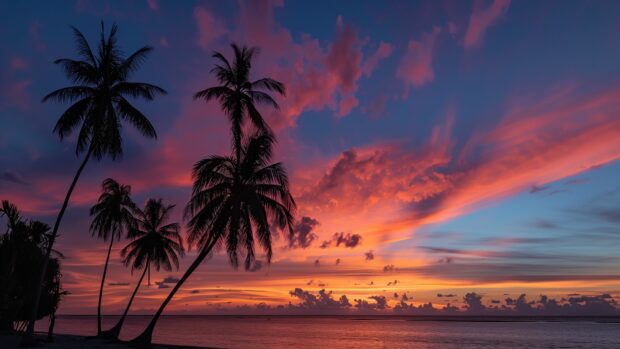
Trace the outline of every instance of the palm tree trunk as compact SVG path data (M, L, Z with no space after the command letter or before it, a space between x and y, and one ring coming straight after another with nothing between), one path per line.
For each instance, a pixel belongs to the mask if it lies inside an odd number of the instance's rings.
M28 325L26 333L22 341L22 346L32 343L35 323L37 317L43 283L47 269L48 263L53 246L60 224L69 202L70 198L79 178L87 163L92 153L92 145L91 145L82 163L78 169L70 186L67 193L60 211L57 217L47 248L46 254L41 267L38 283L35 285L36 289L32 303Z
M210 243L200 253L171 291L158 310L145 330L137 337L130 342L139 347L150 347L152 340L152 335L157 322L167 305L171 300L182 285L201 263L211 250L217 240L215 240Z
M134 299L137 292L140 287L144 277L145 277L148 268L145 268L131 296L124 312L119 320L115 326L109 330L102 333L103 337L114 339L118 339L121 330L126 317ZM150 265L150 260L149 263Z
M102 332L101 315L102 295L106 277L109 260L113 243L114 236L113 233L110 239L110 242L104 267L100 286L98 303L97 314L97 335L100 336Z

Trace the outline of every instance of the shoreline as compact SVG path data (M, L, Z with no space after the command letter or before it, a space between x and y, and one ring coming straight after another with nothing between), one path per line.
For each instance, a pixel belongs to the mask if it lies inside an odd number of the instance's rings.
M33 348L68 349L96 348L107 349L122 349L133 348L127 342L119 341L112 341L94 338L89 338L86 336L66 334L55 334L53 342L46 342L47 334L38 331L35 335L39 344ZM21 339L20 334L0 334L0 343L2 343L2 348L11 349L15 349L20 348L19 344ZM152 349L222 349L222 348L199 346L180 345L159 343L152 343Z

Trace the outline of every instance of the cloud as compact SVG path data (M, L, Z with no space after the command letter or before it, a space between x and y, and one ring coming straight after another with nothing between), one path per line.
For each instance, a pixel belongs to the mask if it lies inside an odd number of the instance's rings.
M434 27L430 33L423 33L419 40L410 40L405 53L401 60L396 72L396 78L405 82L406 90L405 95L407 95L410 86L416 87L420 87L434 80L433 59L433 53L436 40L441 31L440 27Z
M399 270L392 264L388 264L383 267L383 272L393 272Z
M393 50L393 45L385 42L381 41L375 53L368 57L364 63L362 69L363 74L368 77L370 76L377 65L380 61L388 57L392 54Z
M319 225L319 221L315 219L310 217L304 216L297 222L293 228L293 235L289 235L289 248L300 248L304 249L309 247L313 241L317 238L317 235L313 233L314 228Z
M338 299L333 299L331 291L327 292L323 289L316 294L304 290L300 288L296 288L292 291L290 291L290 295L300 300L300 303L295 306L305 310L315 311L319 310L320 311L338 310L347 309L352 306L345 295L342 296Z
M131 283L127 282L110 282L109 281L108 286L127 286Z
M162 281L156 282L154 283L158 285L167 284L174 284L178 283L180 279L172 276L166 276ZM163 288L165 287L161 287L159 288Z
M197 45L204 50L211 51L212 49L211 43L227 33L227 31L223 23L209 11L202 7L199 6L194 9L194 18L198 27L198 32Z
M157 0L147 0L148 7L153 11L158 11L159 9L159 5Z
M398 284L398 280L393 280L395 281L391 281L387 283L387 286L396 286Z
M547 186L541 186L533 185L529 192L532 194L544 191L550 188Z
M439 298L444 298L442 297L448 298L452 298L458 296L455 294L446 294L438 293L437 296Z
M192 294L196 294L200 293L200 290L191 290L190 293Z
M367 298L374 301L374 303L366 300L358 299L354 300L355 304L355 308L362 311L373 310L383 310L389 308L386 297L381 295L382 296L375 295Z
M14 172L10 171L5 171L0 174L0 181L6 181L11 183L24 185L28 185L29 183L24 180L20 175Z
M366 261L370 261L374 259L374 251L372 250L365 252L364 256Z
M335 262L336 265L339 265L341 261L340 257L339 259L338 257Z
M362 239L361 235L357 234L353 234L349 233L345 234L343 232L339 233L335 233L331 240L322 241L324 242L320 246L320 248L326 248L331 246L335 244L335 247L339 247L342 244L346 248L355 248L360 244Z
M497 23L500 18L506 13L510 4L511 0L492 0L490 6L483 8L483 2L479 0L476 0L474 4L474 9L470 17L464 40L464 44L465 48L471 48L479 46L483 41L485 34L489 27L490 27Z
M508 109L497 125L475 131L461 147L455 148L451 134L452 124L450 120L434 128L431 139L424 145L416 147L398 143L373 145L351 149L325 161L326 170L315 183L310 182L301 188L298 202L305 212L322 217L322 221L345 221L337 217L347 217L347 222L364 221L364 225L350 225L373 244L377 238L373 233L397 234L422 225L441 222L463 215L523 191L582 173L594 166L608 163L620 158L620 143L608 141L620 137L620 119L615 117L620 111L620 89L613 89L578 95L572 87L523 103L516 103ZM557 122L562 122L564 126L557 129Z

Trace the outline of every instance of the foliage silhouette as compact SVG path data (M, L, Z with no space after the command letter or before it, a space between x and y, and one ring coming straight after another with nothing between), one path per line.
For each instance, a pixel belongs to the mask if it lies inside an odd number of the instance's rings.
M134 239L120 251L125 266L131 266L131 271L143 269L137 284L120 319L113 328L103 333L104 337L117 339L132 303L147 271L152 265L158 271L162 268L168 271L179 268L179 258L184 255L183 241L179 233L181 226L177 223L168 223L174 205L164 205L161 200L150 199L146 204L144 210L137 210L136 217L137 224L130 230L129 237Z
M250 81L250 73L253 59L259 52L258 48L242 46L232 43L234 57L232 64L221 52L214 52L212 56L217 62L211 72L215 74L218 81L221 85L207 88L198 92L194 95L194 99L214 100L218 101L222 109L227 115L231 123L233 139L233 150L238 160L240 156L241 146L243 136L242 132L244 121L247 117L257 129L267 134L271 134L270 128L261 115L256 106L261 103L279 110L278 102L267 92L275 92L285 96L285 85L271 78L261 78L254 81Z
M236 268L239 263L239 254L245 254L244 266L247 271L255 260L255 243L259 244L265 252L267 261L270 262L272 255L272 229L270 222L281 230L288 229L289 235L293 233L295 202L290 193L287 175L281 163L270 164L274 139L272 135L260 133L251 137L242 145L240 161L234 156L212 156L195 163L193 171L193 192L185 211L188 218L189 245L196 245L199 250L198 255L164 301L143 333L132 342L138 345L150 345L154 328L160 316L177 291L202 262L215 250L225 247L231 264Z
M23 218L16 206L7 201L3 201L0 210L0 218L5 217L7 222L7 230L0 238L0 332L10 332L21 331L25 329L30 316L30 310L27 305L31 304L35 296L36 285L39 281L38 274L44 258L48 258L46 252L50 237L50 227L46 224L39 221L28 221ZM60 283L60 259L62 255L56 251L52 251L54 256L49 258L48 266L42 282L41 302L37 308L36 319L40 319L54 313L60 300L58 294L63 293Z
M85 151L86 154L70 185L54 225L40 273L40 283L36 285L35 297L32 303L30 320L23 344L27 346L32 339L42 282L46 274L47 262L57 235L61 221L75 186L86 164L92 155L97 161L108 155L114 160L122 155L121 121L125 121L132 125L143 135L148 138L156 138L156 131L146 116L132 105L126 98L140 98L151 101L158 95L167 93L162 88L148 83L132 82L128 80L140 67L153 49L146 45L125 58L118 46L116 37L117 26L113 25L106 38L103 21L96 55L92 50L84 35L77 29L72 27L75 38L79 60L63 58L55 61L64 71L68 79L76 85L55 90L43 98L43 102L53 100L63 103L72 103L70 107L62 114L56 124L54 131L63 140L79 128L77 140L76 156Z
M131 198L131 187L127 185L121 185L113 179L109 178L102 182L102 194L99 196L98 201L90 210L90 214L93 218L90 228L91 234L105 241L109 241L109 245L100 284L97 312L97 334L102 335L101 320L101 309L103 288L104 286L111 252L114 240L121 240L123 232L128 233L136 223L133 214L137 208Z

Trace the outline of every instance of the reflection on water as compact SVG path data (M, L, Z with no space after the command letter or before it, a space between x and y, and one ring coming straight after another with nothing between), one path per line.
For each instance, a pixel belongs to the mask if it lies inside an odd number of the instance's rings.
M249 317L217 316L164 316L159 323L153 341L160 343L231 348L357 348L435 348L439 349L464 348L487 348L491 349L516 348L620 348L620 326L619 319L573 319L569 321L529 321L507 322L451 321L413 321L409 318L373 317ZM97 319L93 316L61 316L56 320L57 333L91 335L95 333ZM145 316L130 316L125 324L121 338L130 339L143 329L150 318ZM104 317L104 329L112 326L118 317ZM39 330L45 330L47 323L42 320L37 326Z

